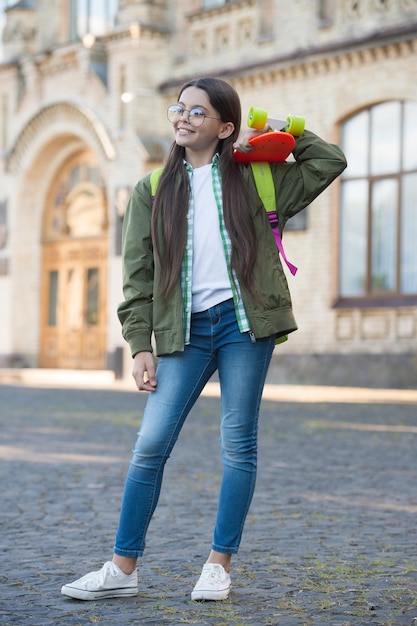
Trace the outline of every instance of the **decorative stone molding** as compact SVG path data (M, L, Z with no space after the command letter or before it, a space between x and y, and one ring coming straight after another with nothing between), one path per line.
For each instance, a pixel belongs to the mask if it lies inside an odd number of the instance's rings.
M7 26L4 30L2 39L4 44L7 44L14 41L19 41L28 42L32 43L35 39L37 32L36 27L29 26L22 21L14 23L13 26Z
M415 340L417 337L417 313L415 309L409 309L404 311L397 311L396 314L395 337L399 340Z
M116 155L110 136L102 123L90 109L70 102L58 102L45 107L32 117L20 133L6 158L6 168L12 174L16 173L23 159L24 155L37 136L58 122L61 124L66 122L73 128L74 124L80 128L80 137L88 136L107 160L113 160Z
M388 59L392 61L408 58L415 55L417 50L417 26L413 24L409 27L396 29L382 33L379 38L368 37L346 40L340 40L334 43L297 50L289 53L261 59L248 63L244 63L216 72L217 76L232 80L234 85L241 85L243 89L251 90L256 89L257 85L264 85L266 80L275 83L279 80L293 80L295 76L301 80L307 77L311 79L324 73L341 73L383 61ZM167 81L160 86L162 93L184 82L182 78ZM208 55L211 50L205 50Z
M373 309L371 308L363 310L357 309L336 312L335 321L335 337L339 342L355 344L361 343L364 341L373 341L377 340L383 344L387 344L394 339L396 342L401 341L415 341L417 338L417 313L415 307L406 307L403 309L396 310L386 309Z

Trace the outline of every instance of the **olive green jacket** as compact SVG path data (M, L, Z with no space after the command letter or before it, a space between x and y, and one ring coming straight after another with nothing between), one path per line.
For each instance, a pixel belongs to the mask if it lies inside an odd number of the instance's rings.
M154 332L156 353L160 355L184 350L183 310L180 281L168 300L152 296L158 292L159 269L151 238L151 222L152 200L149 173L134 188L127 207L123 225L123 290L125 301L118 306L118 314L122 327L122 335L130 345L132 356L141 351L152 351L151 337ZM259 243L259 253L253 269L255 280L264 296L265 305L258 305L242 288L242 297L253 336L259 338L273 335L280 337L297 330L292 308L290 294L278 251L264 207L257 193L251 168L244 165L239 165L250 190L250 208ZM271 169L275 185L277 213L281 234L288 219L309 205L346 167L346 160L339 147L325 142L308 130L297 140L293 153L296 162L286 163L271 163Z

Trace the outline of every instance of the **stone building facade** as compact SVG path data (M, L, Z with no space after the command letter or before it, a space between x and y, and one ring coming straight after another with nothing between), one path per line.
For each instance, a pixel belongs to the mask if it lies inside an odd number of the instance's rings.
M350 163L345 173L285 230L286 255L300 268L296 276L289 279L299 331L275 350L273 369L282 382L417 386L417 110L417 0L207 0L23 0L5 2L2 11L2 49L0 81L0 366L115 370L118 376L130 376L130 357L121 336L115 308L121 299L120 231L127 198L136 181L161 163L172 138L165 112L185 80L200 75L215 75L230 81L240 94L244 119L251 105L260 106L280 119L291 112L305 116L307 127L326 139L342 145Z

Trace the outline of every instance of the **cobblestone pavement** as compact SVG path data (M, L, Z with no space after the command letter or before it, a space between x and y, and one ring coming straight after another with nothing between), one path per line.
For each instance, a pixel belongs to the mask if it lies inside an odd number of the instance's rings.
M99 567L111 554L124 478L146 395L120 389L53 389L4 384L0 386L0 478L1 482L0 533L2 570L0 574L0 624L29 625L141 624L162 626L176 624L318 626L411 626L417 623L417 482L416 478L417 402L396 400L350 402L338 402L333 389L332 402L299 396L290 401L264 400L260 430L259 476L239 555L233 560L233 589L229 599L221 603L192 603L189 595L209 550L221 467L218 442L218 398L203 396L192 412L167 467L160 503L150 528L145 558L141 559L139 592L136 598L85 602L67 599L60 594L61 585Z

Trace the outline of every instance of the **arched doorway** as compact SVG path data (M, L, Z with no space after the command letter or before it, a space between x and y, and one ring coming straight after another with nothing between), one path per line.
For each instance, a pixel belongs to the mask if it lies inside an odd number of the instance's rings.
M90 150L77 153L64 163L56 175L48 197L43 219L42 232L41 330L40 335L40 366L47 368L102 369L106 366L107 306L107 261L108 255L107 232L107 204L98 162Z

